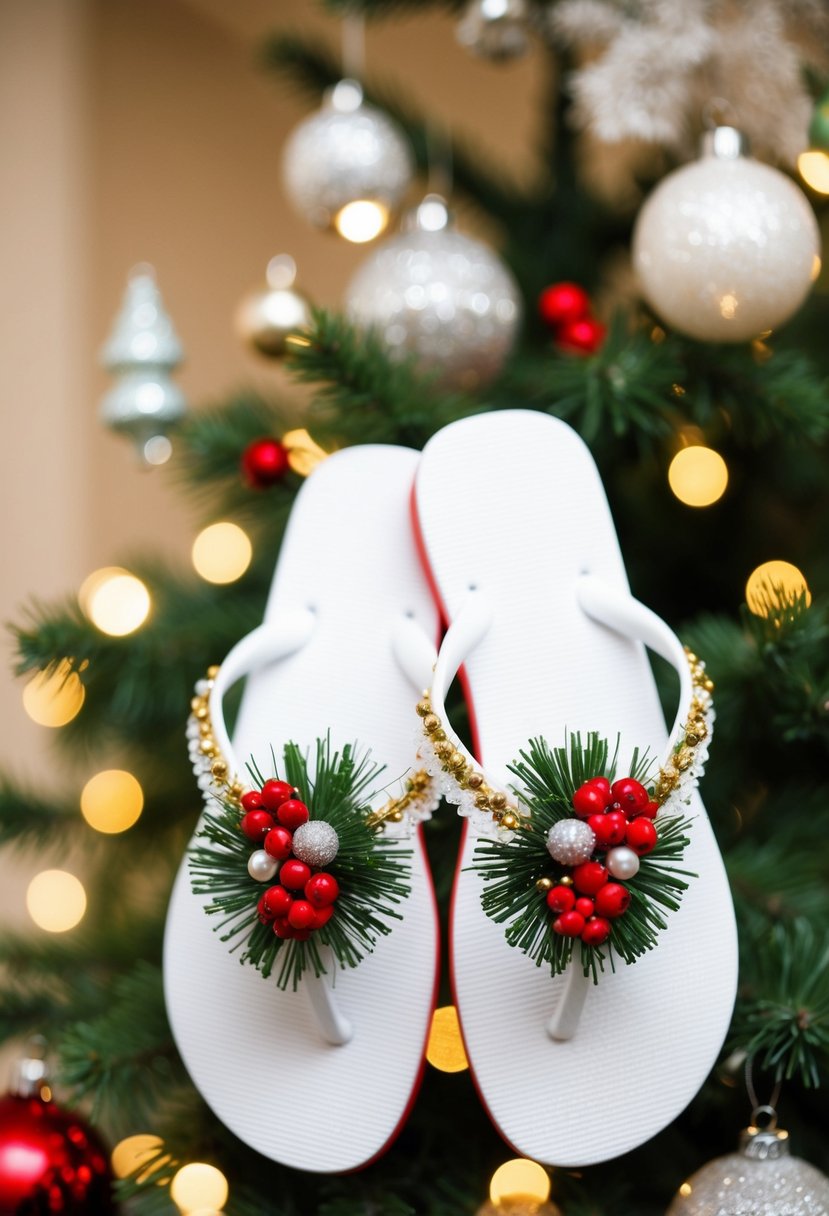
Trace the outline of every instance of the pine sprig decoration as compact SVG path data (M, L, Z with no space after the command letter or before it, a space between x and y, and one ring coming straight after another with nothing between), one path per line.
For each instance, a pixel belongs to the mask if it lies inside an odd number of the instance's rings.
M317 742L313 770L305 753L291 741L283 749L283 776L309 808L311 821L324 821L336 830L339 845L335 861L325 868L336 877L340 890L334 917L306 940L284 940L275 935L272 925L260 923L256 907L265 887L250 877L247 866L252 844L240 829L240 806L228 799L219 812L206 812L198 843L191 852L190 869L194 894L212 896L205 912L220 918L216 930L234 951L242 947L241 961L251 963L266 979L275 973L278 988L296 988L308 967L317 977L328 971L320 948L328 947L338 968L354 967L373 949L379 937L392 931L388 921L402 918L396 908L409 894L407 857L412 854L368 827L369 791L383 769L351 745L333 752L329 736ZM254 761L249 770L261 787L265 779ZM273 756L274 775L279 779L276 762Z
M553 933L549 911L536 883L546 876L555 881L563 868L552 859L547 848L547 835L554 824L573 817L572 797L577 788L598 775L614 781L618 762L618 739L612 756L608 742L592 731L583 745L580 733L571 734L565 747L552 749L544 739L534 738L510 770L522 784L521 799L529 813L518 832L480 839L474 854L474 868L480 872L486 885L482 895L482 908L494 921L506 925L505 939L531 957L537 966L549 966L553 975L562 974L574 956L578 939ZM653 851L641 859L640 871L625 883L632 899L625 915L613 920L606 948L578 943L585 975L592 974L595 983L606 962L613 970L616 955L629 964L657 945L658 934L668 926L664 914L677 910L691 873L678 867L688 842L688 820L681 816L661 816L658 839ZM647 755L634 750L629 769L632 779L645 783L650 766Z

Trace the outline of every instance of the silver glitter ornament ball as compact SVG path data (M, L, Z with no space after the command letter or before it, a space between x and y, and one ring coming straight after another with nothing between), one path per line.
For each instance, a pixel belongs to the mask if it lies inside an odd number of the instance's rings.
M558 820L550 829L547 838L547 849L554 860L566 865L578 865L589 860L595 848L596 838L592 830L584 821L573 818Z
M339 839L336 830L327 822L311 820L300 826L294 831L292 846L294 856L311 866L322 867L330 864L336 858L339 848Z
M409 219L406 231L388 240L372 253L350 282L346 295L346 313L361 328L375 330L392 356L401 360L414 353L420 372L438 372L441 384L447 388L473 389L489 382L499 373L513 345L521 314L520 294L511 273L487 245L451 229L445 202L430 195Z
M820 238L813 210L802 191L780 171L745 156L746 142L734 128L721 127L707 134L702 159L670 173L648 197L638 217L633 236L633 261L644 297L660 317L679 332L706 342L745 342L786 322L802 305L819 268Z
M406 138L396 125L380 111L364 103L361 86L354 80L343 80L327 93L320 110L301 122L288 138L283 155L284 183L287 195L298 212L319 228L337 227L348 239L360 241L371 239L385 228L391 210L398 204L409 185L414 171L413 157Z
M527 0L469 0L456 28L457 41L466 49L482 58L496 61L504 61L522 56L528 50L530 35Z
M710 1161L684 1183L668 1209L666 1216L829 1216L829 1179L812 1165L789 1154L787 1133L781 1131L750 1128L741 1138L741 1151Z

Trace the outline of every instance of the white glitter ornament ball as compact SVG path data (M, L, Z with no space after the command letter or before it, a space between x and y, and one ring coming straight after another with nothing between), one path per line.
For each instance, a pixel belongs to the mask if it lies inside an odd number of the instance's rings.
M257 882L266 882L273 878L278 869L278 862L263 849L253 851L249 857L247 866L249 875Z
M364 103L361 86L353 80L343 80L327 93L320 110L301 122L290 135L283 151L283 170L286 193L296 209L316 226L322 228L335 227L348 239L360 242L377 236L386 226L391 210L398 204L409 185L414 171L413 157L406 138L396 125L380 111Z
M521 314L520 294L512 275L492 250L479 241L451 229L445 202L435 196L428 196L409 219L408 230L384 242L354 275L346 292L347 315L362 329L374 328L393 357L401 359L415 353L420 372L438 371L443 387L473 389L489 382L499 373L513 345Z
M594 833L584 821L573 818L558 820L550 829L547 838L547 849L554 860L566 865L578 865L589 860L595 848L596 840Z
M633 236L633 260L644 298L667 324L689 337L712 342L744 342L785 323L801 306L819 267L820 237L813 210L802 191L780 171L745 156L746 142L736 129L724 126L707 134L702 158L669 174L648 197L638 217Z
M323 867L331 863L337 855L339 847L339 839L336 830L327 822L310 820L296 829L293 835L292 848L294 856L311 866Z
M789 1155L787 1134L776 1130L762 1131L751 1128L743 1133L741 1151L709 1162L684 1183L670 1205L666 1216L829 1216L829 1178L807 1162Z
M623 881L633 878L638 872L640 868L640 858L633 850L625 846L618 846L610 850L607 854L605 860L606 867L613 877Z

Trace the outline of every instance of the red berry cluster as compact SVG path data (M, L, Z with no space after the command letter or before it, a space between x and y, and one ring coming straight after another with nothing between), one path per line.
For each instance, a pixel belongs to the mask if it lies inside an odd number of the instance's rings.
M600 775L587 781L574 793L572 801L576 816L586 821L596 839L596 853L606 853L615 846L625 845L640 857L650 853L656 845L658 837L653 821L659 811L659 804L651 800L645 788L631 776L612 783ZM611 931L610 921L624 915L631 901L630 891L620 882L614 881L606 866L599 860L590 860L574 867L571 873L572 886L562 884L554 886L546 895L548 907L557 916L552 926L555 932L564 936L579 937L586 945L597 946L607 941Z
M241 802L245 812L240 822L241 829L247 838L263 848L271 857L280 862L279 883L266 889L258 903L257 912L261 923L272 925L274 933L282 939L307 940L311 932L321 929L331 919L339 892L339 884L332 874L322 871L313 871L309 865L292 855L293 831L309 820L309 808L295 796L297 792L286 782L268 779L260 790L252 790L242 795Z
M606 334L606 327L591 315L591 301L586 291L577 284L565 281L550 285L540 295L538 305L541 318L554 333L557 346L561 349L572 353L594 354L602 347Z

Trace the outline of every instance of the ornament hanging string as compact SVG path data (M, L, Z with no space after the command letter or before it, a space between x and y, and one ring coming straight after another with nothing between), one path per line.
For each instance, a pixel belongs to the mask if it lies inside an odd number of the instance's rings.
M362 82L365 72L366 51L365 20L363 16L352 12L345 15L343 19L342 30L342 55L343 73L346 78Z
M777 1125L777 1107L782 1088L782 1081L777 1080L767 1103L760 1103L755 1087L753 1075L754 1057L750 1054L746 1059L744 1077L747 1094L752 1107L751 1119L753 1124L772 1131ZM761 1124L758 1117L762 1117L767 1121Z

